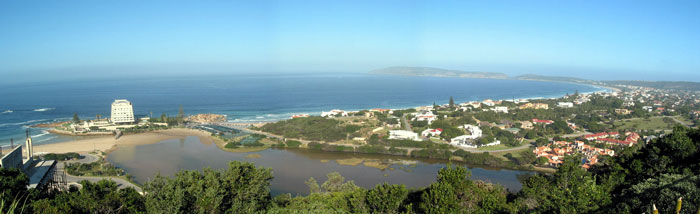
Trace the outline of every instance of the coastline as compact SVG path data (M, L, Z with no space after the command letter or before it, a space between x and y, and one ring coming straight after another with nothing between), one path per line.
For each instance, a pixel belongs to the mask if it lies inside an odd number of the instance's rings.
M196 136L210 138L209 143L217 139L211 137L209 133L199 130L180 128L176 128L143 133L125 135L116 140L108 133L78 134L55 129L56 128L50 128L45 131L54 134L76 136L95 136L95 138L69 141L46 144L35 146L37 152L52 152L56 153L75 152L87 152L95 150L99 151L108 152L118 144L123 145L140 145L156 143L164 140L182 138L187 136ZM600 85L559 81L535 80L524 80L529 81L562 82L564 83L591 86L599 90L584 93L584 94L600 92L610 92L608 91L620 92L620 89L613 87ZM225 122L231 124L250 125L258 127L270 123L290 119L288 118L271 121L248 121L244 122L232 120ZM557 96L541 97L522 97L516 99L554 99L563 97L562 94ZM406 106L402 107L395 107L390 109L401 110L420 107L421 106ZM346 111L358 111L363 109L350 109ZM320 114L310 112L306 114L315 115ZM287 113L291 115L300 113ZM191 135L184 133L192 133Z

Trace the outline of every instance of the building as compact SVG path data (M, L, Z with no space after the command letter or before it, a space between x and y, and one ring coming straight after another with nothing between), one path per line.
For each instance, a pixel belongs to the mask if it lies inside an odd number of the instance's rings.
M574 104L571 102L558 102L557 106L563 108L569 108L573 107Z
M427 129L422 132L421 131L421 136L425 137L438 136L442 133L443 129L439 128L435 128L437 129Z
M293 115L292 114L291 119L300 118L308 117L311 115L305 114L295 114L297 115Z
M495 105L495 102L494 101L490 99L487 99L483 101L482 102L483 105L490 106L490 107Z
M429 125L433 123L436 119L437 121L437 115L433 114L432 111L422 111L420 112L415 114L415 116L413 119L413 120L418 121L427 121L427 122Z
M65 180L65 174L57 172L57 161L53 160L46 160L34 159L34 153L32 140L27 133L27 139L25 145L13 148L0 159L0 167L8 169L13 168L19 169L21 171L26 174L29 179L27 187L29 189L60 188L59 189L65 188L66 185ZM23 159L23 148L26 148L26 159Z
M549 120L542 120L538 119L534 118L536 119L532 119L532 123L535 124L541 124L548 125L553 123L555 121Z
M131 123L135 122L132 103L130 101L123 99L117 99L112 103L111 108L111 122L116 124L121 123Z
M631 113L633 111L626 109L615 109L615 113L621 115L627 115Z
M405 140L409 140L420 141L420 138L419 138L417 133L411 131L401 130L390 130L389 133L389 139Z
M529 121L520 121L521 125L521 128L526 129L533 129L534 127L533 128L533 123Z
M508 107L504 106L496 106L493 110L494 112L501 113L508 113Z

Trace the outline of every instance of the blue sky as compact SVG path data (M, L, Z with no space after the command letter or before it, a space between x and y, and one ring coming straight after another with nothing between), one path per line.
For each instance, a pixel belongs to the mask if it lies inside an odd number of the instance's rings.
M362 72L389 66L425 66L474 71L503 72L512 75L530 73L602 79L677 80L700 81L700 8L700 1L342 1L67 1L0 1L0 72L13 80L74 78L70 75L94 77L116 75L136 76L147 75L179 75L197 73L276 72Z

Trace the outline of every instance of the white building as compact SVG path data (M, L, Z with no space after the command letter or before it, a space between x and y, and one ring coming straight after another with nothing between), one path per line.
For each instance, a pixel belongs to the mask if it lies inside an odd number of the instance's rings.
M420 138L419 138L417 133L411 131L403 130L390 130L389 133L390 134L389 139L408 140L420 141Z
M437 121L437 115L433 114L432 111L421 111L420 113L416 113L415 118L414 116L413 120L418 121L427 121L428 124L432 124L436 119Z
M468 135L463 135L451 139L450 144L453 144L451 145L467 148L477 148L477 146L476 145L471 143L472 139L470 139Z
M494 112L501 113L508 113L508 107L504 106L496 106L493 110Z
M443 130L441 128L437 128L435 129L427 129L422 132L421 131L421 135L424 137L439 136L440 136Z
M111 106L111 122L116 124L117 123L131 123L135 122L134 114L132 105L130 101L123 99L118 99L113 102Z
M338 115L340 115L344 117L346 117L348 116L347 112L346 112L342 110L335 109L328 112L322 112L321 115L323 117L334 117Z
M469 148L474 148L478 147L470 142L482 136L482 131L478 126L474 125L466 125L460 126L460 128L463 128L470 133L470 134L458 136L459 137L452 138L450 144L457 146L459 146Z
M491 146L500 145L501 141L500 143L500 140L495 140L494 142L488 143L484 145L481 146Z
M468 138L474 139L478 138L482 136L482 131L479 127L475 125L471 125L467 124L460 127L461 128L463 128L470 133L470 135L465 135L470 137Z
M491 106L490 107L495 105L495 102L492 100L489 99L482 101L482 105L483 104L487 106Z
M563 108L570 108L574 106L575 105L571 102L558 102L558 105L556 106Z

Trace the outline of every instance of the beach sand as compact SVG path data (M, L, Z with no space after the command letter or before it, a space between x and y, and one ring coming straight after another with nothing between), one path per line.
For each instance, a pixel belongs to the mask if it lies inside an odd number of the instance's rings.
M202 143L212 143L214 140L207 131L181 128L172 128L174 129L161 130L145 133L125 135L115 140L113 136L107 136L81 140L71 141L52 144L38 145L34 146L35 153L41 154L44 153L56 153L79 152L91 152L95 150L99 151L108 152L116 147L116 145L141 145L157 143L166 140L184 138L188 136L194 136L199 137Z

